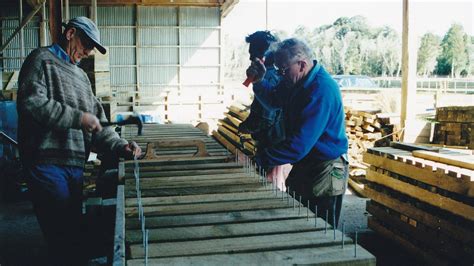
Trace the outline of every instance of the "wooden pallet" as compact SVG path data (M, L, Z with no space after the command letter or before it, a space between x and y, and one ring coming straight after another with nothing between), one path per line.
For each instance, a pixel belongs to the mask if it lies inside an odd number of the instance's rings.
M361 246L355 246L351 239L345 236L345 247L342 248L342 233L331 228L327 223L286 193L275 190L271 184L266 184L261 176L244 168L227 156L210 156L208 157L175 158L166 160L151 160L139 161L140 184L146 229L148 229L148 261L150 265L163 264L182 265L195 264L199 265L256 264L294 264L375 265L375 258ZM119 172L125 183L118 188L116 236L114 265L144 265L145 256L141 224L138 218L137 198L135 186L134 161L121 162ZM354 248L358 250L354 257Z

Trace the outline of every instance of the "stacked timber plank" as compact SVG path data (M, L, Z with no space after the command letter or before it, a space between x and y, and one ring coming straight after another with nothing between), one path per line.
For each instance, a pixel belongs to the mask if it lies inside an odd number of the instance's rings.
M110 74L109 53L103 54L97 52L92 55L88 57L81 60L80 66L86 73L91 83L92 90L94 95L100 100L104 108L105 113L107 117L110 121L115 121L115 115L117 104L113 98L111 89L110 80Z
M367 210L372 216L367 220L370 228L404 246L409 250L417 254L430 265L474 265L474 156L463 154L447 150L438 150L431 148L418 150L423 147L397 145L389 147L370 148L364 156L364 161L372 166L367 171L367 184L364 190L367 196L371 199L367 204Z
M128 125L122 127L121 137L129 141L135 141L142 149L143 153L147 153L147 144L158 141L189 140L202 140L205 144L207 152L212 156L225 155L230 154L227 150L212 139L201 130L189 124L143 124L143 131L142 135L137 135L138 131L136 125ZM197 152L197 147L176 148L170 147L164 147L155 151L157 155L166 156L176 156L193 154Z
M452 146L467 146L471 149L474 149L474 106L453 106L449 107L445 107L437 108L436 113L436 121L438 122L435 126L434 139L434 143Z
M350 238L346 237L344 249L341 242L343 234L336 230L325 230L327 224L287 194L276 190L252 169L244 167L227 156L208 156L198 157L187 154L173 159L156 159L122 162L119 171L125 185L118 187L114 265L190 265L264 265L289 264L375 265L375 258L363 248L354 244ZM179 138L179 131L168 127L168 132L172 132ZM358 251L355 257L354 248Z
M363 153L367 151L367 149L376 146L387 146L391 141L396 139L397 135L391 135L394 131L394 126L391 122L389 117L364 111L356 110L345 107L346 131L349 141L349 147L348 154L350 166L349 179L350 186L360 194L365 196L363 188L364 188L366 171L369 166L363 162Z
M230 151L235 154L238 151L242 152L247 155L254 155L256 151L255 145L255 141L251 139L250 134L241 134L237 131L239 126L249 115L249 107L237 104L235 104L228 107L228 112L224 114L226 116L218 121L218 129L212 132L213 137Z

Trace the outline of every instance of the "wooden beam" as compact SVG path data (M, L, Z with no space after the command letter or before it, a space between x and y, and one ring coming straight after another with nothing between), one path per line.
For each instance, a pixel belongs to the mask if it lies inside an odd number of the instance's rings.
M168 0L97 0L97 6L116 5L145 5L168 6L200 6L217 7L222 5L222 1L216 0L176 0L172 1ZM70 0L70 5L91 5L91 0Z
M457 225L442 217L436 216L424 210L418 208L411 204L401 201L386 194L375 190L366 186L365 191L368 197L372 200L387 207L412 218L434 229L436 229L455 238L464 243L468 243L474 241L474 232L465 228L460 225Z
M117 188L116 216L115 223L114 245L113 266L125 266L125 213L124 206L125 202L124 191L124 186L120 184Z
M464 168L471 169L469 170L474 170L474 156L470 155L458 154L448 154L438 153L427 151L422 151L416 150L412 152L413 156L430 160L451 165L458 166Z
M221 174L236 173L242 173L245 171L244 170L241 166L237 168L212 169L205 170L201 170L195 171L197 170L173 171L148 172L140 170L140 179L144 179L162 177L180 176L199 175ZM125 176L126 179L134 179L134 173L127 173Z
M233 211L214 213L210 213L205 215L199 214L194 214L174 216L151 216L146 218L147 228L155 228L178 227L189 226L217 224L241 223L262 221L286 219L306 218L307 214L303 212L297 213L299 212L291 207L286 208L274 209L263 209L240 211ZM137 229L141 228L141 223L135 218L128 218L126 221L126 229Z
M10 77L6 83L6 84L3 89L4 90L12 90L15 83L18 81L19 71L15 71L13 72L12 72ZM6 74L5 72L4 74Z
M429 251L427 251L407 240L398 234L393 232L385 227L374 217L368 216L368 227L388 239L394 241L399 244L403 246L406 250L415 255L419 257L429 263L426 265L450 265L447 261L436 258L434 254Z
M406 142L415 142L416 137L416 133L412 132L412 125L414 122L416 115L415 109L416 103L416 39L413 32L410 32L410 24L412 24L413 20L410 16L409 0L403 0L403 19L402 42L402 68L401 109L401 118L400 116L401 127L405 129L402 133L402 140Z
M447 197L437 194L421 188L402 181L394 178L390 176L383 174L371 170L367 170L367 180L389 188L428 204L464 218L470 221L474 221L474 207Z
M150 229L149 240L151 242L188 241L193 240L213 239L230 236L235 237L280 233L295 233L317 231L324 230L325 223L323 219L319 218L316 227L314 220L314 214L311 214L311 219L301 218L303 219L293 219L277 220L258 222L241 223L220 225L208 225L181 227ZM127 243L141 243L143 234L140 230L129 230L126 235Z
M333 266L363 265L376 266L376 260L367 250L359 248L357 257L354 256L353 245L347 245L347 248L341 249L336 249L332 246L327 247L321 246L314 248L304 248L284 250L275 250L258 253L248 253L226 254L199 256L176 257L164 258L150 258L147 262L151 265L205 265L209 266L232 265L333 265ZM143 259L127 260L127 265L134 266L143 265Z
M237 3L239 3L239 0L225 0L221 6L220 11L221 9L221 17L224 18L229 14Z
M340 246L341 233L338 231L336 234L336 239L334 239L332 234L326 234L324 232L311 232L295 233L283 235L267 235L247 237L240 237L225 239L206 240L196 241L171 242L167 243L153 243L149 244L149 257L173 257L177 256L182 257L193 255L218 254L227 254L264 251L279 249L296 249L310 246L315 247L335 245ZM130 246L130 258L134 259L139 258L143 258L145 254L142 244L134 244ZM346 244L352 243L351 238L346 238ZM314 225L313 220L308 222Z
M196 187L182 187L161 189L149 190L143 190L141 193L142 197L161 197L165 196L188 195L204 194L227 193L234 193L250 191L258 191L269 190L270 188L264 186L255 182L256 183L242 184L243 183L238 184L228 183L228 184L208 186ZM125 191L126 197L136 197L136 190L132 189Z
M40 30L39 36L40 42L40 46L42 47L47 46L48 42L47 39L49 39L47 33L47 28L46 10L46 6L45 1L42 5L41 11Z
M62 33L62 25L61 27L62 19L62 10L61 12L62 5L62 1L60 0L49 0L49 23L52 42L57 44Z
M470 197L474 196L474 182L472 182L468 179L458 178L456 176L452 176L446 173L445 169L437 168L435 169L431 166L426 164L424 165L416 163L414 164L409 161L404 162L401 160L397 160L366 153L363 160L364 162L376 167L388 170L389 171L427 184L433 186L452 192Z
M145 197L141 199L143 207L144 206L169 205L174 204L181 204L200 203L222 201L229 201L257 199L270 198L275 198L275 193L272 191L266 190L268 191L245 192L229 193L223 193L196 195L182 195L166 197ZM126 207L132 207L137 206L138 202L137 198L127 198L125 204Z

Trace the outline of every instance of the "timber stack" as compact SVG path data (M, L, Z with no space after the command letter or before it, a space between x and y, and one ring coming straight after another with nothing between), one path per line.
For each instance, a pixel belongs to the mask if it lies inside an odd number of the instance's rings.
M318 217L296 199L267 182L249 162L248 158L239 152L237 156L210 155L206 150L203 139L192 140L199 152L195 154L184 153L166 154L158 152L162 148L171 147L188 149L190 140L175 140L181 136L182 126L174 128L170 124L167 129L161 128L161 134L172 136L170 140L152 142L154 151L146 154L142 160L122 162L119 167L119 176L125 183L118 187L114 255L114 265L269 265L292 264L375 265L375 258L353 240Z
M255 141L252 139L250 134L241 134L238 132L238 128L241 123L246 120L249 115L250 111L249 112L250 107L238 104L235 104L228 107L228 112L224 114L226 116L218 121L218 129L212 132L213 137L222 145L234 154L239 151L247 155L251 156L255 155L256 150L255 145Z
M98 52L97 52L92 55L86 58L82 59L80 63L80 67L85 71L91 83L92 90L94 95L101 101L103 107L107 118L111 121L115 121L116 119L115 115L117 103L115 102L111 89L110 73L109 52L104 55Z
M474 106L452 106L450 107L441 107L436 109L436 120L434 136L434 143L452 146L466 146L470 149L474 149Z
M377 146L387 146L391 143L389 142L398 140L398 136L394 132L395 126L389 115L381 114L357 110L345 106L346 133L349 140L349 147L348 154L350 166L349 178L349 184L355 191L364 196L364 189L366 170L368 169L368 165L363 162L363 154L370 148Z
M397 143L392 143L391 147L370 148L364 156L364 162L371 165L367 171L365 193L371 200L367 202L367 210L371 215L368 220L369 227L375 231L397 242L422 258L430 265L474 265L474 196L474 156L468 152L463 153L446 149L440 149Z

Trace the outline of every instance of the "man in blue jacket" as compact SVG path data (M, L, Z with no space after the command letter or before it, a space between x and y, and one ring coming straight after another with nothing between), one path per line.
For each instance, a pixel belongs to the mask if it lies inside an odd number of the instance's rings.
M253 85L255 94L268 99L273 105L283 108L286 139L277 145L258 151L255 160L261 167L270 167L290 163L294 166L286 182L290 193L295 192L297 198L302 197L302 203L314 210L318 205L318 215L325 218L327 213L329 222L338 224L348 175L348 162L347 158L348 140L345 131L345 119L341 93L337 84L330 75L313 57L311 49L302 41L292 37L280 43L275 53L275 65L282 79L275 89L262 78L266 71L264 64L256 59L247 70L247 75L256 77Z

